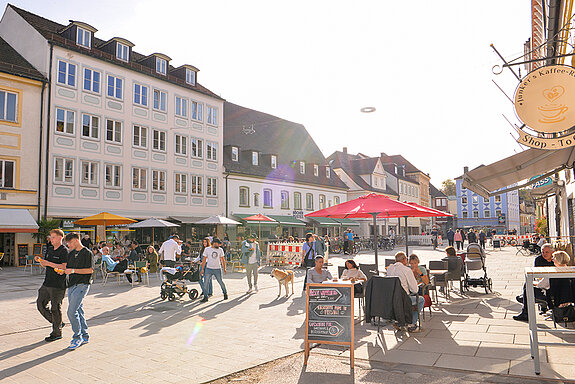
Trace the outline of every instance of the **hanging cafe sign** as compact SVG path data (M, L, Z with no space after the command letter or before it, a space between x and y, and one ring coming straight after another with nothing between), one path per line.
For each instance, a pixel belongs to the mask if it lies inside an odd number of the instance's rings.
M553 65L539 68L531 72L523 78L516 89L514 103L517 116L527 127L542 135L535 136L521 129L517 129L519 134L518 142L529 147L552 150L575 146L575 132L569 130L575 126L575 68L563 65Z

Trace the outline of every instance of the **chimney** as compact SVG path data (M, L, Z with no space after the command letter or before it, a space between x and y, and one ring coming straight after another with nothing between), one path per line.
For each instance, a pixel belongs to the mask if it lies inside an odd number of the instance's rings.
M346 154L347 154L347 147L343 147L343 153Z

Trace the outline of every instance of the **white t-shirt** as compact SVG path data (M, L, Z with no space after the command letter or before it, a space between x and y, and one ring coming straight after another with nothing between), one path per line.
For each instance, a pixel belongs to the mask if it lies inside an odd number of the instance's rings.
M256 244L255 243L251 243L250 245L251 253L248 262L248 264L253 264L257 263L256 246Z
M158 253L159 254L164 253L164 260L168 260L175 261L176 259L176 254L181 254L182 250L181 251L181 246L173 239L169 239L163 243Z
M215 269L221 269L221 264L220 259L225 256L224 252L222 248L217 248L209 247L204 250L203 256L206 258L206 268Z

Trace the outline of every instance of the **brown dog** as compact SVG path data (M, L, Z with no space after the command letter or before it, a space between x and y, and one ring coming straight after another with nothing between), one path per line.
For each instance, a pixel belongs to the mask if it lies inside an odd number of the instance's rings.
M288 284L291 280L292 295L294 292L294 275L293 271L286 271L278 269L272 269L271 276L277 279L279 286L279 290L278 297L281 296L281 292L282 284L285 288L286 293L284 297L289 297L289 289Z

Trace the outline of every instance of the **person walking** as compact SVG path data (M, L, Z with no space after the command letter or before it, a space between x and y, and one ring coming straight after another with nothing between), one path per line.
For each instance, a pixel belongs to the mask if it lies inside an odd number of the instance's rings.
M241 261L243 265L245 265L246 272L248 285L248 289L247 293L252 293L252 276L253 274L254 286L255 292L258 292L258 288L257 284L258 280L258 269L260 265L261 256L261 252L259 244L256 240L256 234L252 234L248 236L248 239L242 242L241 250L242 254Z
M457 250L459 250L462 248L463 238L460 229L457 229L454 235L454 240L456 244Z
M162 260L161 264L168 267L174 267L176 262L176 255L182 254L182 249L179 242L179 237L176 233L163 243L158 252L161 256L160 255L160 260Z
M66 235L65 239L70 251L67 258L66 268L64 272L68 277L68 309L67 313L73 333L73 337L68 349L72 350L76 349L82 345L88 343L89 339L88 328L83 308L83 300L87 296L92 280L92 274L94 270L94 261L92 252L81 244L78 233L73 232Z
M52 324L52 332L45 339L46 342L51 342L62 338L62 329L63 325L61 308L66 289L66 276L62 274L57 273L54 268L65 270L67 261L68 250L62 243L64 234L61 229L54 229L50 231L50 237L51 247L47 247L47 251L44 259L36 257L37 262L46 269L44 282L38 291L37 306L38 310L46 320ZM48 303L50 303L50 307L48 309Z
M452 228L449 228L448 233L447 231L448 246L454 246L454 237L455 233Z
M487 236L484 230L481 230L478 235L479 243L481 247L485 249L486 241Z
M145 257L148 264L148 269L150 273L157 273L158 269L158 264L159 258L158 254L153 246L154 245L149 245L147 249L147 251Z
M227 290L222 278L222 269L224 274L226 274L226 268L225 255L223 250L221 247L222 242L217 238L213 238L212 245L204 250L202 263L200 268L201 274L204 278L204 282L210 281L213 275L215 277L221 288L224 296L224 300L228 299ZM202 291L203 297L201 302L208 302L208 294L202 285Z

